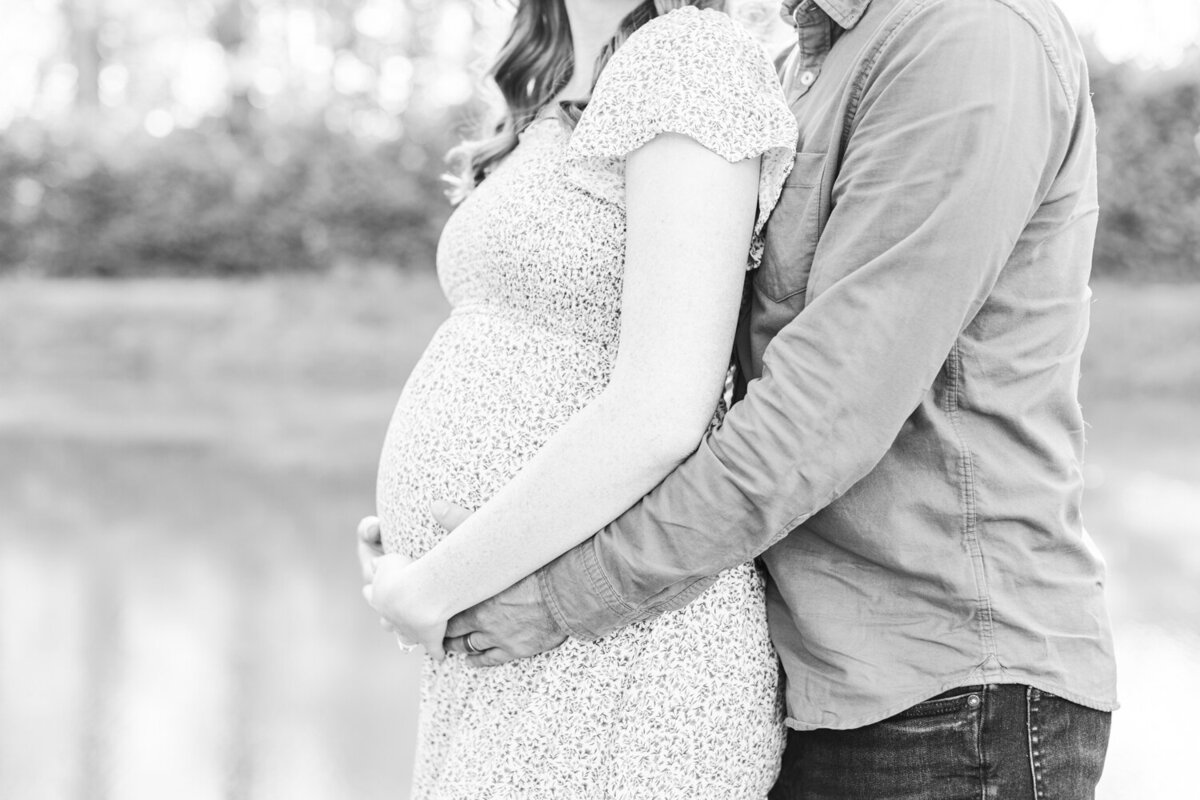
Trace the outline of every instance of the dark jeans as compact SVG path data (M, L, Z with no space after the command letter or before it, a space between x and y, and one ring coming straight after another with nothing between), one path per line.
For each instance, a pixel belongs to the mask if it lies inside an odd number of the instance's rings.
M1091 800L1101 774L1109 738L1111 714L1090 709L1024 685L988 685L954 689L880 722L854 730L790 731L780 776L770 795L771 800L1055 800Z

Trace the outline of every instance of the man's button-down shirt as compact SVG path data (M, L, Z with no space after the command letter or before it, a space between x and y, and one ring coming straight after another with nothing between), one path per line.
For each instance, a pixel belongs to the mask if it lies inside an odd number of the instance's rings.
M800 128L799 154L766 230L764 260L751 279L737 338L738 401L694 454L633 509L538 573L544 599L556 618L577 636L589 639L680 606L699 594L720 570L761 555L766 568L769 623L787 678L788 724L797 729L860 727L961 684L1022 683L1101 710L1116 707L1113 652L1103 593L1106 572L1081 520L1083 423L1077 398L1080 358L1088 326L1090 260L1097 216L1095 133L1085 62L1075 36L1051 0L790 0L798 43L781 63L785 87Z

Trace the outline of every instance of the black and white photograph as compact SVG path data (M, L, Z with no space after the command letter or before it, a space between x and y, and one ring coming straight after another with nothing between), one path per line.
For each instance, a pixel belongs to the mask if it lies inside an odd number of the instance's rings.
M4 800L1185 800L1199 797L1200 553L1200 3L1190 0L55 0L0 0L0 797Z

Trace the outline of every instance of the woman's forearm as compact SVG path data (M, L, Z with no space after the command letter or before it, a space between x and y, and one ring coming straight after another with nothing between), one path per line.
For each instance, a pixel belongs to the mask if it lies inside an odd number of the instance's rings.
M626 168L627 248L623 277L619 347L608 386L593 402L569 420L503 490L411 567L412 595L447 617L491 597L578 544L631 507L694 450L706 428L722 390L737 321L759 185L759 158L730 162L683 135L662 134L629 155Z
M610 388L565 424L515 478L458 528L412 566L414 579L421 584L420 594L448 617L500 592L590 536L635 503L664 478L697 444L705 428L692 422L681 425L678 416L661 398L655 402L653 389L634 394Z

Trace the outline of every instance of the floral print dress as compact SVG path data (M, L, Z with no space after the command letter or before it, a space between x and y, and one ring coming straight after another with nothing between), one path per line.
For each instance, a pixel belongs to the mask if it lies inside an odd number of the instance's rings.
M730 161L762 157L759 210L746 261L752 269L761 255L761 228L791 167L797 133L772 67L758 44L725 14L686 6L646 23L618 49L603 72L587 107L573 132L556 117L541 117L521 134L518 146L457 209L446 226L439 246L438 273L453 310L407 381L388 430L378 477L378 502L386 548L419 557L444 535L427 509L435 497L476 509L518 472L556 430L605 388L617 350L625 241L624 156L662 132L685 134ZM499 798L764 798L773 782L784 742L776 657L768 637L762 578L752 563L728 570L692 604L590 643L573 639L541 656L488 669L472 669L457 655L424 667L414 795L423 800Z

